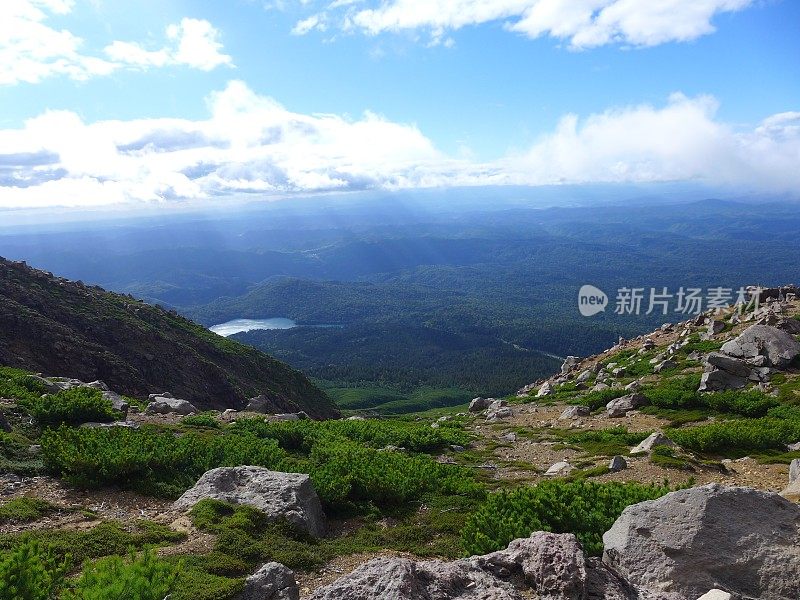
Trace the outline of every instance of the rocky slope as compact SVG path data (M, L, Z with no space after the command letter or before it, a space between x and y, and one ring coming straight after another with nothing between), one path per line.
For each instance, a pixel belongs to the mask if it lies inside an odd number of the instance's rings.
M52 376L67 376L85 381L101 380L118 393L138 397L166 391L189 400L199 408L243 408L249 398L262 395L269 399L275 412L295 412L302 410L316 418L336 417L338 412L328 397L300 373L259 351L219 336L176 314L134 299L70 281L0 258L0 363Z

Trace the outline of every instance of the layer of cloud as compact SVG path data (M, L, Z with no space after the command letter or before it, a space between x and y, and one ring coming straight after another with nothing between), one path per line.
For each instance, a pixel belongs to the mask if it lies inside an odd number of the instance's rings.
M664 43L690 41L714 31L713 19L717 14L741 10L752 4L756 0L387 0L373 7L364 7L363 3L333 2L326 11L305 19L296 25L294 33L303 34L315 29L320 29L335 15L344 30L358 30L370 35L410 30L428 30L434 42L444 39L447 32L469 26L501 21L510 30L533 38L548 36L567 41L572 49L581 49L615 43L636 46L652 46Z
M356 120L328 114L305 115L291 111L269 98L258 95L237 80L208 98L209 117L203 120L155 119L86 123L70 111L50 111L26 122L24 128L0 130L0 207L76 206L118 203L194 200L219 201L246 195L264 197L297 193L440 186L609 182L646 182L688 180L760 190L800 192L800 111L771 115L756 126L741 130L718 120L715 99L674 94L663 106L637 105L586 116L565 115L550 133L542 136L526 150L483 163L445 155L414 125L393 122L369 112Z
M102 54L84 52L85 40L68 30L51 27L47 22L54 16L67 15L74 6L74 0L1 0L0 5L0 85L12 85L24 82L36 83L53 76L64 76L81 81L94 77L108 75L124 67L141 69L174 65L180 65L206 70L231 63L231 57L223 53L218 31L207 21L187 18L167 28L164 43L160 48L150 49L137 42L114 41L106 46Z

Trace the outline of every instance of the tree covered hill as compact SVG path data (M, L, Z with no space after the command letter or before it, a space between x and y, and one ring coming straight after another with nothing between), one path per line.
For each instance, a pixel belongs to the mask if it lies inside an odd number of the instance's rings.
M328 397L299 372L255 349L221 337L176 314L125 296L64 279L0 258L0 363L52 375L66 375L88 381L100 379L120 393L136 396L165 391L184 397L205 408L241 408L249 397L265 393L276 398L288 411L301 409L316 417L334 417L338 412Z

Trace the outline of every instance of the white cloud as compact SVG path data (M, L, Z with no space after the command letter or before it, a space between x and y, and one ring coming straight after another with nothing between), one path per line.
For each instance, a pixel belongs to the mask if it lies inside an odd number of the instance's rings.
M235 81L208 98L208 119L148 119L86 123L70 111L49 111L26 122L24 128L0 130L0 207L72 206L126 202L157 202L186 199L211 201L252 194L263 196L330 190L391 189L436 186L613 182L698 181L712 185L732 185L749 190L800 191L800 111L771 115L756 126L741 130L716 118L717 103L712 97L672 95L664 106L639 105L614 109L587 116L565 115L549 134L543 135L529 149L488 162L476 163L467 152L453 158L444 154L414 125L396 123L369 112L356 120L328 114L305 115L288 110L271 98L257 95L242 82Z
M123 68L143 68L182 65L205 70L231 63L231 57L222 53L218 31L207 21L187 18L167 28L168 46L155 50L149 50L137 42L115 41L106 46L102 57L84 51L85 42L82 38L65 29L57 29L47 24L50 17L68 14L73 8L74 0L1 0L0 5L0 85L12 85L20 83L36 83L53 76L64 76L81 81L97 76L107 75Z
M296 23L292 30L292 34L297 35L304 35L313 30L325 31L327 29L323 14L315 14Z
M574 50L614 43L638 46L652 46L668 42L692 40L715 31L711 20L718 14L740 10L752 4L755 0L387 0L372 8L354 8L347 3L335 2L327 8L334 13L344 6L342 25L345 30L360 30L370 35L388 32L422 29L429 30L434 40L440 38L448 31L489 22L503 21L508 29L533 38L546 36L567 40ZM300 26L302 22L296 26L296 33L305 33L314 28ZM327 13L321 13L317 18L324 18Z

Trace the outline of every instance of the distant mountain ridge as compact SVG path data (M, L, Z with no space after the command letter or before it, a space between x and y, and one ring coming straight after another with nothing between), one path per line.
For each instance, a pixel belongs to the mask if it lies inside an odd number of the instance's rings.
M151 393L168 391L203 408L243 408L248 398L264 394L287 412L302 410L317 418L335 417L339 413L330 399L299 372L255 349L221 337L177 314L132 298L64 279L0 257L0 363L50 375L68 376L87 381L101 379L119 393L141 397Z

